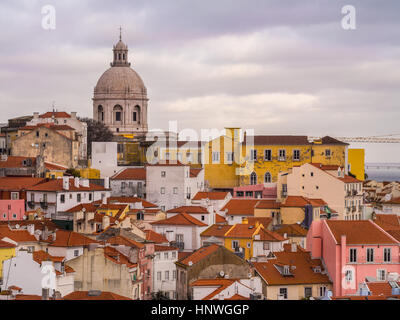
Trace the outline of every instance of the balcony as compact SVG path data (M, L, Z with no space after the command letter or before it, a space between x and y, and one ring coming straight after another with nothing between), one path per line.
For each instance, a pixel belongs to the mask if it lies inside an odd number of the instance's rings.
M35 208L35 204L34 201L28 201L27 204L30 209L34 209Z
M45 210L48 209L48 202L46 201L41 201L40 204L41 208Z
M184 242L171 241L171 246L174 247L178 248L180 252L181 251L184 250Z

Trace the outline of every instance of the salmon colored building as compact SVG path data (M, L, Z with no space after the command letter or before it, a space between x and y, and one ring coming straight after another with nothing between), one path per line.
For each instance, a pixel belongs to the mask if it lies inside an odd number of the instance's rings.
M386 281L400 272L399 250L400 242L376 224L370 220L353 221L333 220L321 220L313 222L307 236L307 250L311 251L312 258L321 258L326 266L328 272L333 282L333 296L340 296L355 295L359 293L361 285L367 281Z
M25 215L25 201L23 200L0 200L0 221L21 220L23 220Z

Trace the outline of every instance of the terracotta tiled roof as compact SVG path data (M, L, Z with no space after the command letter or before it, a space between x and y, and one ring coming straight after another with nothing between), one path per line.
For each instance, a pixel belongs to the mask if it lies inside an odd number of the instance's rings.
M129 261L128 257L123 254L114 248L109 246L105 247L104 248L104 256L109 260L117 264L124 265L125 265L129 268L137 267L137 263L133 263Z
M254 238L255 241L259 241L278 242L285 241L286 239L278 233L268 230L264 228L260 228L256 235L258 235L261 237L258 239Z
M301 196L288 196L283 202L281 205L281 207L303 207L309 204L308 200L305 198Z
M89 291L75 291L63 297L65 301L66 300L132 300L130 298L116 294L112 292L102 292L100 293L102 294L93 296L94 295L89 295Z
M322 262L318 259L311 259L310 253L299 250L296 252L285 251L281 252L274 252L276 258L268 260L268 262L255 262L253 264L258 274L266 281L267 285L285 285L306 284L331 283L328 276L318 272L314 272L313 268L319 266L323 270ZM286 265L290 267L289 268L291 275L283 275L278 269ZM294 269L290 266L296 267Z
M94 202L90 203L82 203L66 211L66 212L70 213L79 212L85 209L85 212L95 212L98 208L101 202L96 203Z
M66 171L68 168L64 166L56 164L45 162L45 166L47 170L56 171Z
M112 245L122 245L131 247L144 248L144 244L138 242L128 238L121 236L115 236L110 238L105 242Z
M207 225L188 214L186 213L180 213L176 215L167 219L152 222L153 225L180 225L193 226L197 226L201 227L203 226L207 226Z
M193 265L197 263L206 257L220 249L220 246L213 244L212 245L200 248L181 260L179 260L179 263L183 265L189 266L190 261Z
M52 118L54 116L56 118L71 118L71 115L66 112L47 112L38 116L40 117L38 118Z
M199 176L197 175L204 169L190 168L190 176L191 178Z
M145 166L184 166L186 165L182 163L178 160L159 160L159 162L154 164L148 164Z
M22 288L18 287L19 286L11 285L13 286L9 286L8 289L11 290L22 291Z
M260 209L279 209L280 207L280 203L279 203L274 200L258 200L260 201L256 204L255 208Z
M278 229L274 231L282 235L287 234L287 236L292 237L306 237L308 232L308 230L304 228L299 224L288 224L284 225L281 225L283 226L279 229Z
M381 281L383 282L367 282L367 285L372 295L376 296L383 295L388 296L392 295L392 288L389 283L390 282L385 282ZM398 282L397 283L400 287L400 282Z
M88 246L89 244L93 244L100 243L97 241L89 238L79 233L71 231L62 230L58 230L57 232L56 230L56 238L55 240L51 240L49 246L60 247L69 247L84 246Z
M216 192L197 192L197 193L193 198L192 200L199 200L209 198L207 199L214 200L223 200L228 196L229 192L218 192L214 191Z
M23 161L26 160L30 160L32 163L31 167L35 166L36 160L36 159L32 157L14 156L9 156L8 155L7 160L0 160L0 168L23 168L27 166L25 165L23 165Z
M119 172L109 179L114 180L141 180L145 181L146 179L146 169L144 168L127 168Z
M345 183L359 183L363 182L353 177L346 175L345 174L343 178L337 178L340 180L344 182Z
M168 243L168 241L165 236L162 235L152 230L145 230L146 235L146 239L147 241L151 241L158 244Z
M201 233L200 235L203 237L224 237L225 233L229 231L233 226L231 225L221 225L215 224L213 225L212 225Z
M349 144L333 138L329 136L326 136L321 139L323 145L349 145Z
M377 224L386 231L393 230L400 230L400 217L395 214L376 214L375 217L374 222Z
M233 295L232 297L224 299L225 300L250 300L250 298L249 297L245 297L241 295L237 294Z
M185 258L193 253L195 251L189 252L179 251L178 254L178 261L179 261Z
M257 224L262 224L266 229L272 223L273 219L270 217L249 217L244 221L247 221L248 224L252 224L256 225Z
M15 300L42 300L42 297L38 295L28 295L22 294L18 294L15 296Z
M17 246L13 244L5 241L0 240L0 248L13 248ZM1 238L1 234L0 232L0 236ZM1 229L0 231L1 233Z
M397 198L393 198L390 200L385 202L385 204L400 204L400 197L395 197Z
M44 261L63 262L65 259L65 257L61 256L53 256L49 254L42 250L38 250L33 252L33 260L38 263L40 264Z
M154 248L156 252L167 251L177 251L178 249L179 248L169 246L165 246L155 245Z
M207 214L209 213L207 209L205 207L199 206L182 206L172 209L168 210L167 213L183 213L183 212L191 214Z
M256 225L248 224L236 224L233 226L226 232L225 237L228 238L243 238L250 239L252 238L255 233L256 235L257 227L254 226Z
M222 211L227 210L228 210L226 214L227 215L246 215L253 216L254 214L254 209L257 204L260 200L256 199L232 199L222 208Z
M143 199L136 197L109 197L107 200L108 203L130 204L133 203L142 202L143 207L146 208L157 208L158 206Z
M220 278L222 279L199 279L195 281L190 284L191 287L197 287L197 286L201 287L205 286L206 287L215 287L215 290L202 299L203 300L210 300L222 291L230 286L237 281L234 279L224 279Z
M281 146L288 145L310 145L307 136L282 135L258 135L253 137L254 139L254 145L283 145ZM251 140L251 137L246 138Z
M398 241L400 242L400 230L387 230L388 233Z
M63 187L63 179L53 179L55 180L50 180L46 182L33 186L29 188L29 191L65 191ZM74 180L75 179L71 178L69 180L69 191L101 191L106 190L105 188L96 184L89 183L89 187L84 187L80 184L79 187L75 187Z
M18 224L21 228L23 226L34 225L34 230L39 230L43 231L46 229L53 231L57 230L59 227L50 219L42 219L40 220L25 220L5 221L0 221L0 226L3 225L9 225L13 227L13 230L15 230L15 226ZM36 213L36 210L32 212Z
M16 229L11 230L8 226L9 225L0 225L0 240L4 238L8 238L18 243L25 242L37 242L37 240L35 236L30 234L26 229L22 229L14 230Z
M39 123L39 124L32 126L25 126L18 129L21 130L35 130L35 129L44 127L50 129L57 131L75 130L75 129L67 125L58 125L51 123Z
M217 221L214 221L218 224L222 224L227 222L225 218L222 216L218 214L215 214L215 220Z
M27 189L46 181L46 179L39 178L25 177L1 177L0 180L0 190L18 191L23 190L27 190Z
M393 240L387 233L382 230L375 224L369 220L352 221L346 220L327 220L325 221L333 234L335 238L337 243L340 244L342 235L346 235L346 244L397 244L398 242Z

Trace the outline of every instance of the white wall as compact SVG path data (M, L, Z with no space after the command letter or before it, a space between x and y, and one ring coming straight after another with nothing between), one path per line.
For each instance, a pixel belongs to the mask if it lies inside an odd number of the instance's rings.
M175 263L178 258L178 252L179 251L175 250L170 251L155 251L155 257L153 261L154 264L153 271L154 272L153 277L154 281L153 290L155 292L161 291L165 292L169 292L171 300L175 298L174 294L176 293L176 267ZM165 280L165 271L169 271L169 280ZM158 278L158 272L161 272L161 282ZM166 260L164 254L167 253L168 257ZM173 256L173 251L175 254L175 259ZM174 276L174 270L175 272L175 279Z

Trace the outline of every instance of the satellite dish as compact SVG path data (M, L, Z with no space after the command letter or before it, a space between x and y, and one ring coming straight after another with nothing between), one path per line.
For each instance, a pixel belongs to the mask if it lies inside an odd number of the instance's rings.
M19 229L20 227L19 223L18 225L17 223L15 226L16 229Z
M27 216L25 214L23 217L23 220L27 220Z
M36 230L35 233L36 234L40 236L42 233L42 231L40 230Z
M221 270L219 274L220 274L221 277L224 277L225 274L223 270Z
M119 223L119 221L115 221L115 224L118 225Z

